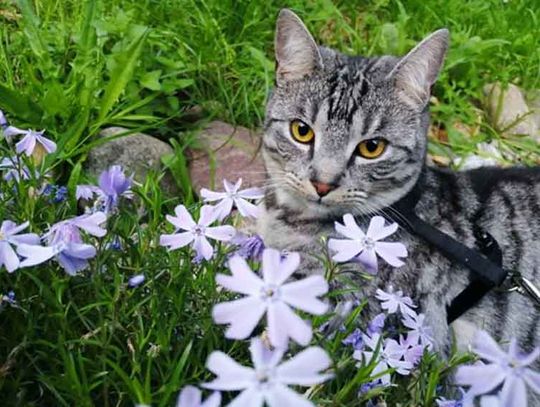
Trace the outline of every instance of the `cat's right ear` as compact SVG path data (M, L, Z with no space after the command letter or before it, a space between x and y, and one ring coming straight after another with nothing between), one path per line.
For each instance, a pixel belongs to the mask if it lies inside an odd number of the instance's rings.
M297 15L288 9L282 9L279 14L277 21L275 39L276 71L276 81L278 85L282 84L288 81L300 79L307 75L322 67L322 59L317 46L313 38L303 23Z

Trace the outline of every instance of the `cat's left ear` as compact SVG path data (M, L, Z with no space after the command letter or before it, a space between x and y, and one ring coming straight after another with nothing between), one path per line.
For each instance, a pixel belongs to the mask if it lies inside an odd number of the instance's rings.
M444 59L449 43L449 31L446 29L440 29L430 35L422 41L404 57L400 61L389 74L389 79L394 79L394 85L400 96L409 104L416 108L423 109L429 100L431 87L435 82L443 64Z

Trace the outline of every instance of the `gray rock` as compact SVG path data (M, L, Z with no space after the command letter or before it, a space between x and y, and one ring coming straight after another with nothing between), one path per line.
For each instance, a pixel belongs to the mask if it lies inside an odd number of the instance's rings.
M154 137L141 133L129 133L129 129L118 127L112 127L101 130L100 137L108 137L119 135L119 137L96 147L91 150L84 165L87 172L92 175L98 177L100 173L113 165L121 165L125 170L127 174L134 174L134 179L139 182L144 182L146 176L150 170L160 171L164 169L161 160L162 156L173 153L172 147L168 144ZM161 186L165 193L170 196L178 193L178 189L170 173L166 173L161 182ZM123 137L122 133L127 133Z
M539 129L534 119L533 115L526 102L523 94L519 87L511 84L501 92L501 83L487 84L483 89L485 97L485 106L489 115L492 125L505 136L514 135L528 135L532 137L536 140L540 141Z
M241 187L262 186L265 179L264 166L260 152L261 135L243 127L234 127L224 122L218 121L212 121L202 130L197 139L202 149L188 151L191 157L189 167L194 192L198 193L202 187L218 190L223 190L223 178L235 183L238 178L244 179Z
M529 108L533 111L533 118L535 122L538 129L540 130L540 89L535 89L527 93L527 99Z

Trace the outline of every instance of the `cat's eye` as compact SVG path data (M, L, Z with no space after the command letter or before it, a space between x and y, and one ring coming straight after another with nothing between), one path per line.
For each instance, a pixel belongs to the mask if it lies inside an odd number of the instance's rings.
M368 159L373 159L377 158L382 155L386 148L387 143L384 139L378 138L372 138L374 139L363 140L358 146L358 154L362 157Z
M290 132L293 138L297 141L301 143L309 143L313 140L315 135L313 130L307 124L300 120L293 120L290 125Z

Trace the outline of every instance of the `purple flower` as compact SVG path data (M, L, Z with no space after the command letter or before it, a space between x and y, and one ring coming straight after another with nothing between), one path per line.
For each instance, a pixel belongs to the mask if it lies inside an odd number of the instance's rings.
M265 402L271 406L284 406L313 407L313 404L289 388L290 385L305 386L310 386L322 383L332 377L332 375L319 373L330 367L331 361L327 353L319 347L309 347L285 362L280 363L286 349L276 349L272 351L265 347L260 339L256 338L251 341L250 351L254 368L246 367L241 365L224 353L216 351L209 356L207 363L207 368L218 377L214 381L201 385L206 388L215 390L238 391L242 392L228 405L238 407L262 407Z
M398 226L396 222L386 227L384 218L380 216L376 216L371 219L367 232L368 233L364 233L357 224L351 214L346 214L343 218L343 225L335 221L335 228L338 233L346 237L348 239L329 239L328 247L337 253L331 258L338 262L357 261L364 265L367 271L373 274L377 272L378 267L377 254L389 264L395 267L399 267L405 264L400 258L408 256L406 248L402 243L396 242L381 242L380 240L385 238L396 232Z
M121 166L113 165L108 170L101 172L98 183L99 187L91 185L78 185L76 189L76 199L91 199L94 195L94 194L98 196L97 206L106 213L110 213L117 207L119 199L122 195L127 198L132 198L132 193L130 189L133 181L131 176L127 178Z
M261 199L265 194L258 188L250 188L242 190L239 190L242 183L241 177L234 186L225 179L223 181L225 192L219 192L211 191L205 188L201 188L200 195L203 197L205 202L219 202L215 207L215 209L218 214L218 220L222 221L226 217L230 214L234 205L243 217L252 217L257 218L259 213L259 208L246 200Z
M142 284L145 280L145 276L142 274L137 274L139 275L132 276L128 281L128 287L131 288L135 288Z
M32 174L26 165L21 161L19 157L13 156L15 157L7 157L3 158L0 162L0 170L6 171L3 178L7 181L15 180L18 183L21 179L25 180L30 179ZM39 174L36 170L35 174L35 178L39 178Z
M469 393L473 395L481 395L489 393L502 386L499 398L501 406L527 407L527 385L535 392L540 394L540 373L533 371L530 367L540 355L540 347L536 347L530 354L523 354L518 347L516 339L511 340L508 353L504 352L488 333L484 331L478 331L473 342L473 352L489 363L458 367L456 374L456 383L461 385L470 386Z
M403 351L403 359L408 362L415 366L419 363L423 355L424 351L424 346L418 344L418 337L409 335L405 336L400 335L399 344Z
M269 339L273 346L280 347L286 347L289 338L304 346L311 342L312 332L310 325L293 312L292 308L296 308L308 313L316 315L323 315L329 306L316 297L326 294L328 290L328 284L322 276L312 276L284 284L298 267L300 260L298 253L291 253L283 259L279 251L272 249L264 249L262 263L262 279L252 271L244 259L238 256L232 257L229 261L229 265L232 275L217 274L216 279L218 284L231 291L247 295L246 297L232 301L218 304L213 308L213 317L215 322L219 324L230 324L225 334L228 339L245 339L249 337L262 317L266 314L267 318Z
M8 123L6 118L3 112L3 111L0 110L0 127L5 130L8 126Z
M369 391L379 387L382 387L383 385L382 381L379 379L374 380L374 381L362 384L359 389L358 394L359 397L364 395L369 392Z
M374 359L377 363L371 373L372 377L381 374L380 379L383 385L389 385L391 382L391 377L389 371L392 367L398 373L402 375L408 375L413 367L413 364L402 359L404 354L403 348L394 339L386 339L384 342L379 334L376 334L371 337L364 335L364 343L372 351L362 351L358 350L354 352L353 356L356 360L363 361L363 360L370 364ZM378 346L380 346L377 355L375 352Z
M402 322L404 326L410 329L407 336L411 337L411 341L418 343L429 350L433 348L434 339L433 338L433 332L431 327L425 325L425 314L415 314L405 314Z
M47 240L48 246L41 246L22 244L17 247L17 253L27 258L21 262L21 267L33 266L44 262L54 257L69 275L74 275L88 266L88 260L96 255L96 249L91 245L83 243L80 231L82 230L94 236L103 237L107 231L98 225L106 221L106 215L102 212L97 212L91 215L84 215L60 222L52 226L49 232L43 237Z
M23 130L13 126L7 126L7 122L2 112L0 119L4 135L8 140L15 135L25 135L16 145L16 151L19 155L24 152L27 156L31 156L38 144L45 152L50 153L56 151L57 147L53 141L43 136L44 132L45 131Z
M175 207L175 216L166 215L167 220L179 230L183 230L185 232L170 234L163 234L160 238L160 245L167 246L169 250L174 250L185 246L191 243L198 256L202 257L208 260L213 256L214 250L210 243L208 242L207 237L215 240L224 241L228 241L232 239L235 234L235 229L231 226L227 225L211 227L209 225L213 223L217 218L218 214L214 212L213 207L206 205L201 208L199 221L196 223L183 204Z
M394 292L391 286L388 293L380 289L376 289L376 298L381 301L381 305L382 309L387 311L390 314L395 313L399 310L402 315L415 316L416 314L412 308L416 307L410 297L404 296L401 290Z
M367 332L369 336L373 336L375 334L380 334L382 331L384 327L385 323L385 313L381 313L377 315L369 322L367 329Z
M25 222L18 226L12 221L7 220L2 222L0 229L0 267L4 266L10 274L20 266L20 260L12 246L12 245L17 246L21 244L27 244L34 245L39 244L40 239L39 236L33 233L21 234L19 233L29 226L29 222Z
M353 331L353 332L346 337L342 342L342 344L346 345L350 345L352 346L354 350L361 350L363 347L363 334L361 330L357 328Z
M256 234L252 236L248 236L238 233L230 242L239 246L239 248L234 254L239 256L247 260L261 261L263 252L265 248L264 242L260 236Z
M219 407L221 400L221 396L219 392L214 392L206 401L202 402L201 391L193 386L186 386L179 395L176 405L176 407Z

